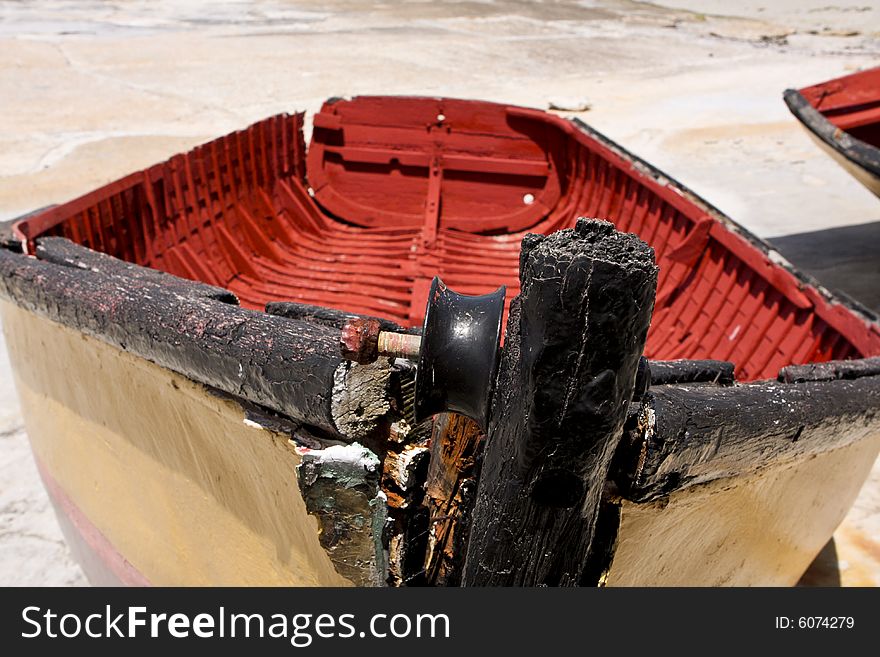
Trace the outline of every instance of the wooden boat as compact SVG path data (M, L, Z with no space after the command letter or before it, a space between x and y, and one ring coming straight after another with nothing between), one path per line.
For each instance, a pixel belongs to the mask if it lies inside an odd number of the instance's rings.
M302 114L274 116L73 200L9 223L3 228L0 267L3 325L32 449L66 535L92 582L167 585L246 584L354 585L422 584L793 585L850 508L880 449L880 329L872 316L798 273L765 244L677 182L581 122L530 109L483 102L432 98L361 97L329 100L315 117L307 149ZM413 418L413 362L398 357L358 366L340 357L340 329L352 315L378 317L387 332L421 324L435 274L460 293L483 294L507 285L507 327L487 435L467 417L444 413L418 425ZM581 216L604 218L615 225L577 220Z
M790 110L818 144L852 175L876 195L880 196L880 67L859 72L798 90L789 89L784 92L784 99Z

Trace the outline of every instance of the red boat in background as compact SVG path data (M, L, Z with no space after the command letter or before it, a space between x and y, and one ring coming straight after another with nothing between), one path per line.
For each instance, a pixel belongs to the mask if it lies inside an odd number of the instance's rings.
M785 90L784 99L790 110L806 128L817 143L857 179L876 195L880 196L880 67L859 72L798 90Z

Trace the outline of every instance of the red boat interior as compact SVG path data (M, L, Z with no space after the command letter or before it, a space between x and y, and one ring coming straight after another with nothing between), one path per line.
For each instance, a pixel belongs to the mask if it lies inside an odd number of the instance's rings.
M833 303L774 261L730 223L686 191L590 130L546 112L483 102L427 98L361 97L328 101L314 118L312 140L306 153L302 114L274 116L18 223L16 228L32 249L36 236L57 235L136 263L233 290L246 308L261 309L269 301L295 301L385 317L406 325L421 324L431 278L437 274L456 291L477 295L507 284L510 300L518 291L519 244L524 232L547 233L573 225L578 215L609 219L621 230L635 233L654 247L662 273L646 355L658 359L710 358L734 361L740 379L772 378L783 365L880 354L880 332L846 307Z
M880 67L878 67L798 90L808 102L828 119L832 124L856 138L880 149Z

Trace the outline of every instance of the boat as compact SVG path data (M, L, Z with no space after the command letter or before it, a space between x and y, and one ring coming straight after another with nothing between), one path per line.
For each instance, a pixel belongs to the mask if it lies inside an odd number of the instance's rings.
M797 90L789 89L784 92L784 99L789 109L805 128L816 143L860 182L876 195L880 196L880 67L865 70Z
M92 583L110 585L793 585L827 542L855 499L880 449L880 325L871 313L798 272L779 253L681 184L584 123L540 110L480 101L441 98L364 96L329 99L313 117L307 145L304 113L275 115L73 199L6 223L0 229L0 293L3 327L32 451L67 540ZM341 355L340 334L351 329L429 341L425 312L448 290L492 300L506 327L497 359L482 359L493 394L486 421L447 411L419 419L414 411L419 369L413 357L380 357L358 364ZM627 277L616 295L603 293L596 274ZM522 553L544 545L541 557Z

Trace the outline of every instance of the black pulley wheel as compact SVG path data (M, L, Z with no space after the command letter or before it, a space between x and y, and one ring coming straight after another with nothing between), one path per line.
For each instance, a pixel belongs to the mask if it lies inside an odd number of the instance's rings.
M439 412L454 412L473 418L485 432L488 427L490 403L499 361L501 328L506 288L502 287L488 295L470 296L458 294L448 288L439 278L435 276L430 290L424 323L416 378L415 419L419 422Z

